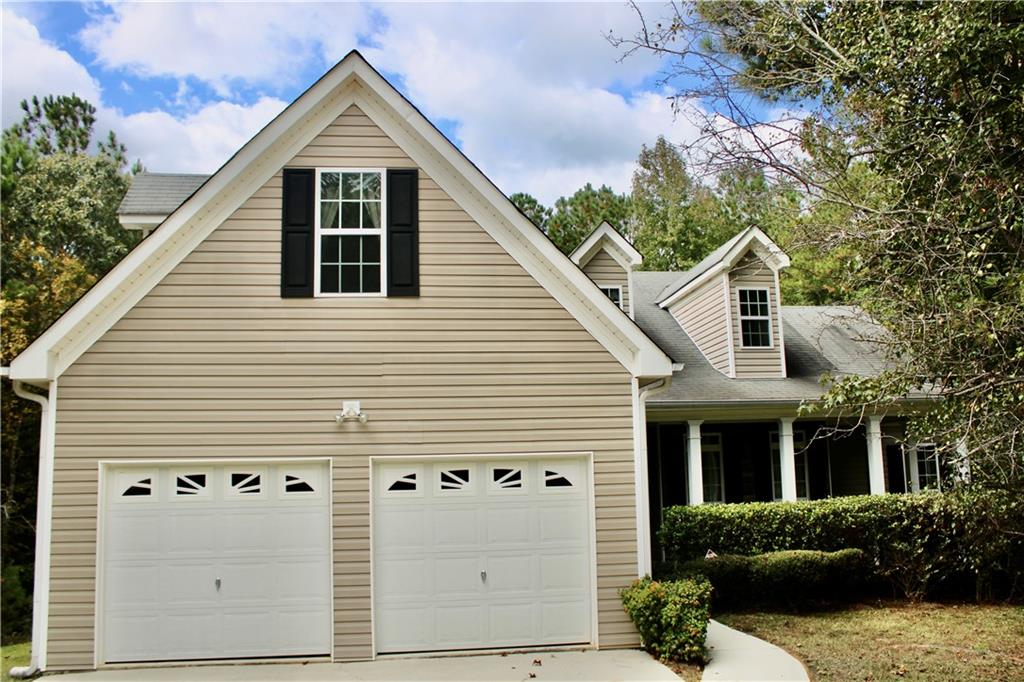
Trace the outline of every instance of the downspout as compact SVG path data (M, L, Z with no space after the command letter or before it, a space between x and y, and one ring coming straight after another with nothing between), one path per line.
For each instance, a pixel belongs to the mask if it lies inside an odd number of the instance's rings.
M673 377L669 376L658 380L641 389L637 378L633 380L634 426L634 465L635 481L638 576L650 575L652 571L652 554L650 538L650 508L646 424L646 400L653 395L668 390Z
M9 674L16 679L30 677L46 668L46 631L48 620L50 560L50 543L52 515L53 453L53 438L55 422L55 410L53 404L56 388L56 380L49 382L48 397L28 391L22 381L13 381L13 390L18 397L38 403L41 407L41 417L39 447L39 468L38 477L33 610L30 665L12 668Z

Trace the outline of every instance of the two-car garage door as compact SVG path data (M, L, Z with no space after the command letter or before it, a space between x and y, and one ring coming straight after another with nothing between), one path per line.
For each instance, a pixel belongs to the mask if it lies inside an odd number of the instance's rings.
M331 655L332 582L330 473L326 461L267 462L160 464L105 467L100 535L100 604L98 660L106 663L146 661ZM518 458L496 459L376 460L372 466L372 536L373 646L380 653L587 643L593 641L593 522L588 461L583 458Z

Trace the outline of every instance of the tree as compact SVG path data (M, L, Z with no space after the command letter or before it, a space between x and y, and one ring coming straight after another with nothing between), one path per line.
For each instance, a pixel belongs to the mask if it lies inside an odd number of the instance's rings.
M519 193L512 194L509 198L516 207L541 230L546 232L549 219L551 215L551 209L544 206L534 197L527 193Z
M95 109L87 102L73 96L23 102L24 120L3 131L2 192L2 226L0 263L3 279L0 285L0 363L6 366L129 250L138 238L120 226L115 212L128 186L125 150L112 133L91 153ZM31 610L7 595L30 594L34 535L39 426L39 408L15 396L8 382L4 382L0 456L3 533L0 553L3 563L4 597L3 638L27 632Z
M810 213L820 219L812 243L821 255L840 252L853 256L845 283L870 290L862 305L886 330L875 339L890 355L892 370L872 379L852 377L835 381L822 406L836 410L881 409L915 389L938 390L944 399L910 426L915 434L948 443L946 457L964 465L954 445L965 442L974 480L999 485L1024 486L1024 58L1024 3L962 3L804 2L777 0L757 3L734 0L678 8L661 22L641 18L641 30L633 39L611 38L627 52L650 51L669 56L668 82L677 85L677 103L702 101L702 146L709 151L709 165L725 167L753 163L805 190ZM768 121L762 114L768 107L785 113Z
M604 185L596 189L588 183L569 197L562 197L557 200L547 223L547 235L565 253L571 253L601 222L606 221L627 235L631 229L632 209L631 202L628 196L615 193L612 189Z

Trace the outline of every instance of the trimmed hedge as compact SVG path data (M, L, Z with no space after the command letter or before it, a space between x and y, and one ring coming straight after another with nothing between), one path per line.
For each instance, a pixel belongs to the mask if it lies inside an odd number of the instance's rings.
M836 552L825 552L810 550L790 550L750 556L734 555L722 555L708 559L697 559L686 562L679 567L680 577L701 575L707 578L713 586L715 608L742 609L768 606L803 607L851 601L861 597L866 576L871 573L865 553L858 549L847 549Z
M710 613L712 586L704 577L697 577L674 581L654 581L648 577L638 580L620 592L625 611L629 615L641 636L645 649L654 656L665 661L703 662L705 658L705 642Z
M865 553L874 576L890 583L895 591L911 598L972 595L978 599L1019 597L1024 584L1024 497L1009 492L968 488L957 492L846 497L806 502L783 502L674 507L666 510L659 537L668 557L670 570L706 553L752 555L795 549L832 551L855 547Z

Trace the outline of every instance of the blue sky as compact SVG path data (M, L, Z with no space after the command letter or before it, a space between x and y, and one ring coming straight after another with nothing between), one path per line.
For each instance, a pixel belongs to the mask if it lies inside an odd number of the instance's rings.
M548 203L590 181L627 192L637 152L661 134L676 142L692 142L699 134L694 122L673 115L666 91L656 87L660 61L644 54L619 62L620 53L603 38L609 30L632 36L637 26L636 16L625 4L504 4L140 3L8 3L3 4L3 126L19 119L18 101L32 95L79 93L99 107L99 134L112 129L149 170L211 172L351 48L357 48L506 192L528 191ZM645 6L645 13L660 14L662 5Z

